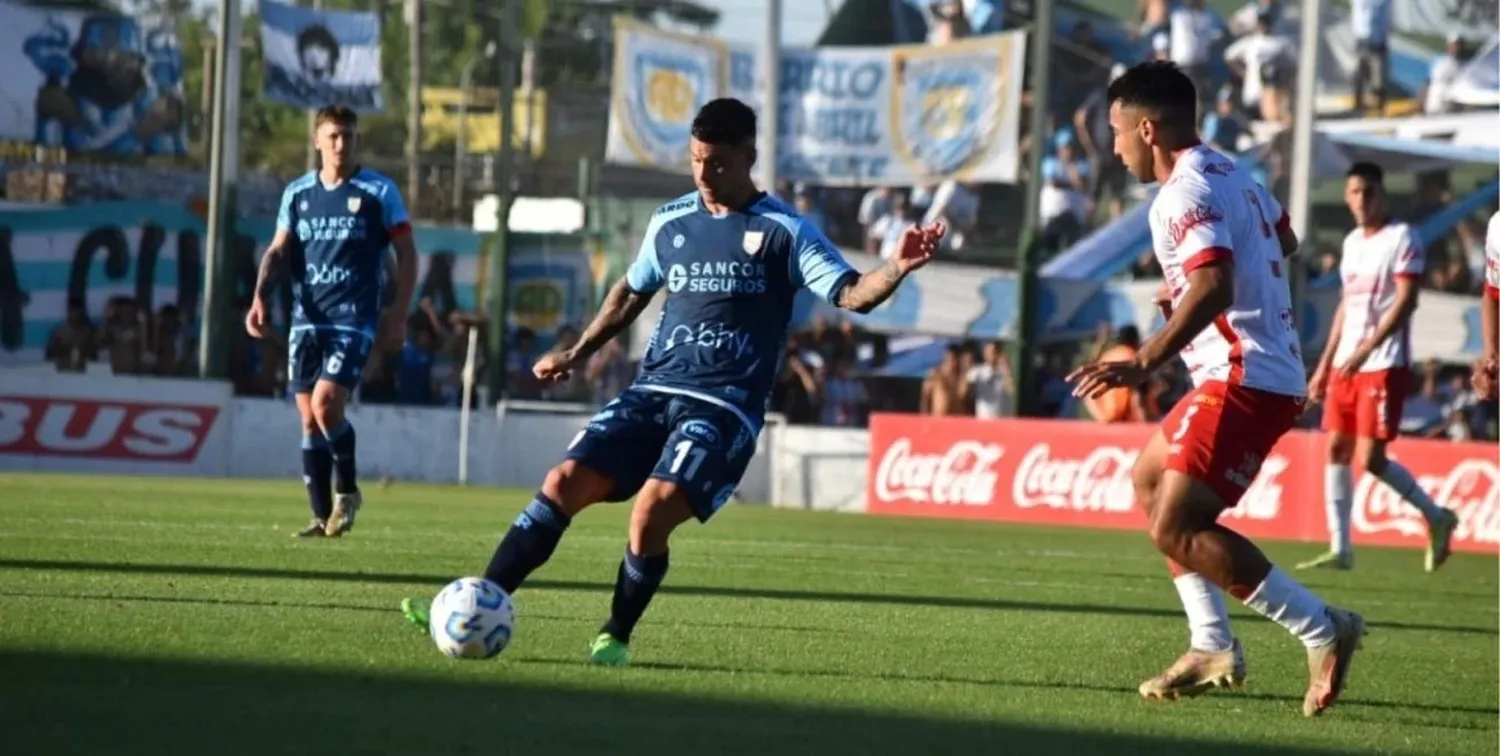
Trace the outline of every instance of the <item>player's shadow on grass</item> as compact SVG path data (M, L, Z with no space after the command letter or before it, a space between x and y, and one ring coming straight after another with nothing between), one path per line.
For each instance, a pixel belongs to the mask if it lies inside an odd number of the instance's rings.
M984 609L1170 618L1181 619L1180 608L1127 605L1062 603L994 598L836 592L684 585L674 585L669 582L660 588L660 593L687 596L918 606L960 609ZM0 568L200 577L254 578L392 584L427 586L434 591L452 579L452 575L371 572L350 570L301 570L225 565L177 564L143 564L62 560L0 558ZM1371 621L1371 628L1500 636L1500 628L1392 621ZM539 579L528 581L526 588L568 591L610 592L614 585L600 582Z
M1251 756L1334 752L1200 739L1076 731L1018 723L939 720L894 713L800 707L759 701L659 692L626 683L614 672L599 669L598 688L570 688L510 680L499 662L482 674L458 667L438 678L386 677L366 672L34 652L0 653L0 720L9 754L150 754L154 756L289 753L478 753L514 756L585 754L816 754L993 753L1050 754L1206 753Z

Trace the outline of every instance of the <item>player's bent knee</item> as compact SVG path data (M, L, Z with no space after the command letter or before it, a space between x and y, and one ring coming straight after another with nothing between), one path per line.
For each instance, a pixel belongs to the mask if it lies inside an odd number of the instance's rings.
M1354 463L1361 469L1368 473L1377 475L1384 471L1387 464L1387 459L1385 453L1385 443L1378 441L1361 439L1354 447L1352 455Z
M613 482L602 474L573 460L568 459L549 470L542 487L542 492L554 501L557 507L571 518L592 504L605 500L613 489Z
M1354 445L1352 439L1345 435L1337 433L1329 434L1328 456L1331 464L1348 465L1352 463L1354 454Z
M631 550L638 555L649 556L666 552L671 533L680 525L693 517L692 508L685 495L676 486L669 484L655 486L648 484L636 501L632 509L629 536Z

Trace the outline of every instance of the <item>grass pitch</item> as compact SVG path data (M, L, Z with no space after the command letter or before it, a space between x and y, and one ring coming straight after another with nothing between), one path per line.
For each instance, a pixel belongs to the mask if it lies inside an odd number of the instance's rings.
M1459 554L1438 576L1425 575L1416 552L1361 549L1356 572L1307 576L1315 591L1365 614L1372 628L1343 702L1319 721L1301 719L1306 656L1281 629L1235 607L1236 629L1249 650L1247 688L1176 704L1144 704L1135 686L1185 650L1187 629L1163 564L1142 535L729 508L707 527L686 526L674 543L671 574L634 638L632 669L587 667L585 649L605 615L627 518L624 506L604 506L579 518L553 560L518 595L518 633L503 657L491 662L451 662L403 622L395 606L403 595L429 595L452 577L481 573L495 541L524 502L528 493L403 485L371 491L357 531L341 541L294 541L287 534L306 520L302 491L296 483L0 476L0 748L7 754L546 754L861 754L1372 753L1495 754L1500 656L1496 558ZM1272 557L1286 564L1316 551L1312 545L1270 544Z

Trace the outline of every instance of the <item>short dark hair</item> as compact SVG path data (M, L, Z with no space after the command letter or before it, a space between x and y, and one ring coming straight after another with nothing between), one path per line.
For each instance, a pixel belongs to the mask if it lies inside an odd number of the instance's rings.
M1349 178L1358 177L1363 179L1368 183L1383 187L1384 172L1380 166L1370 161L1359 161L1350 166L1346 174Z
M1109 85L1106 98L1110 103L1119 102L1122 106L1137 107L1148 111L1152 117L1175 129L1193 130L1197 119L1198 95L1193 81L1171 61L1149 61L1129 68Z
M323 107L317 111L314 125L320 125L324 123L333 123L339 126L355 128L358 124L358 115L346 105L336 104Z
M1119 344L1135 348L1139 347L1141 343L1141 335L1138 327L1132 324L1128 324L1119 328L1116 339Z
M691 136L701 142L713 145L743 144L754 140L757 128L755 112L742 101L732 98L720 98L709 101L700 108L693 121L691 128Z

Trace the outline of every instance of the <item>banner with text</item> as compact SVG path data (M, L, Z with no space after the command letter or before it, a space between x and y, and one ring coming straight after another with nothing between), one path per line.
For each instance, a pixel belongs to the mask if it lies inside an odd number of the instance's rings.
M778 136L778 177L792 182L852 186L905 186L935 184L947 179L1005 183L1016 181L1021 87L1026 42L1024 32L1010 32L933 47L925 45L783 50L781 63L778 112L774 121ZM633 22L617 23L607 159L615 163L688 173L688 142L692 118L703 102L728 95L745 101L761 112L761 129L770 128L773 120L765 117L757 87L755 51L702 38L678 35Z
M264 68L264 86L267 99L305 109L315 109L340 103L360 112L379 112L383 110L380 16L375 12L313 10L269 0L261 0L259 7Z
M42 210L0 210L0 367L40 362L52 331L66 320L69 302L80 302L96 324L112 299L126 296L148 311L171 303L192 318L200 311L204 277L205 225L203 219L185 207L165 203L122 202ZM538 343L546 346L562 325L579 326L593 311L593 279L588 252L582 243L517 236L509 272L512 318L538 332ZM470 229L414 226L419 257L418 298L431 298L438 312L477 308L482 238ZM271 219L240 219L236 224L237 239L227 258L236 285L232 295L242 302L252 289L258 259L275 230Z
M111 12L45 8L0 1L0 99L0 139L82 152L99 152L120 155L183 155L187 151L182 83L184 66L175 31L169 19L148 16L134 17Z
M976 519L1058 526L1145 529L1146 515L1135 504L1130 470L1156 428L1149 425L1110 425L1058 420L988 420L877 413L871 420L867 512L876 514ZM1322 487L1327 444L1320 434L1294 430L1280 440L1240 503L1222 515L1227 525L1250 537L1326 542L1328 538ZM1500 468L1494 444L1402 439L1390 445L1390 455L1404 464L1436 502L1454 511L1462 519L1453 543L1457 550L1500 554ZM1424 547L1427 529L1419 513L1373 476L1363 475L1357 484L1351 521L1356 544Z

